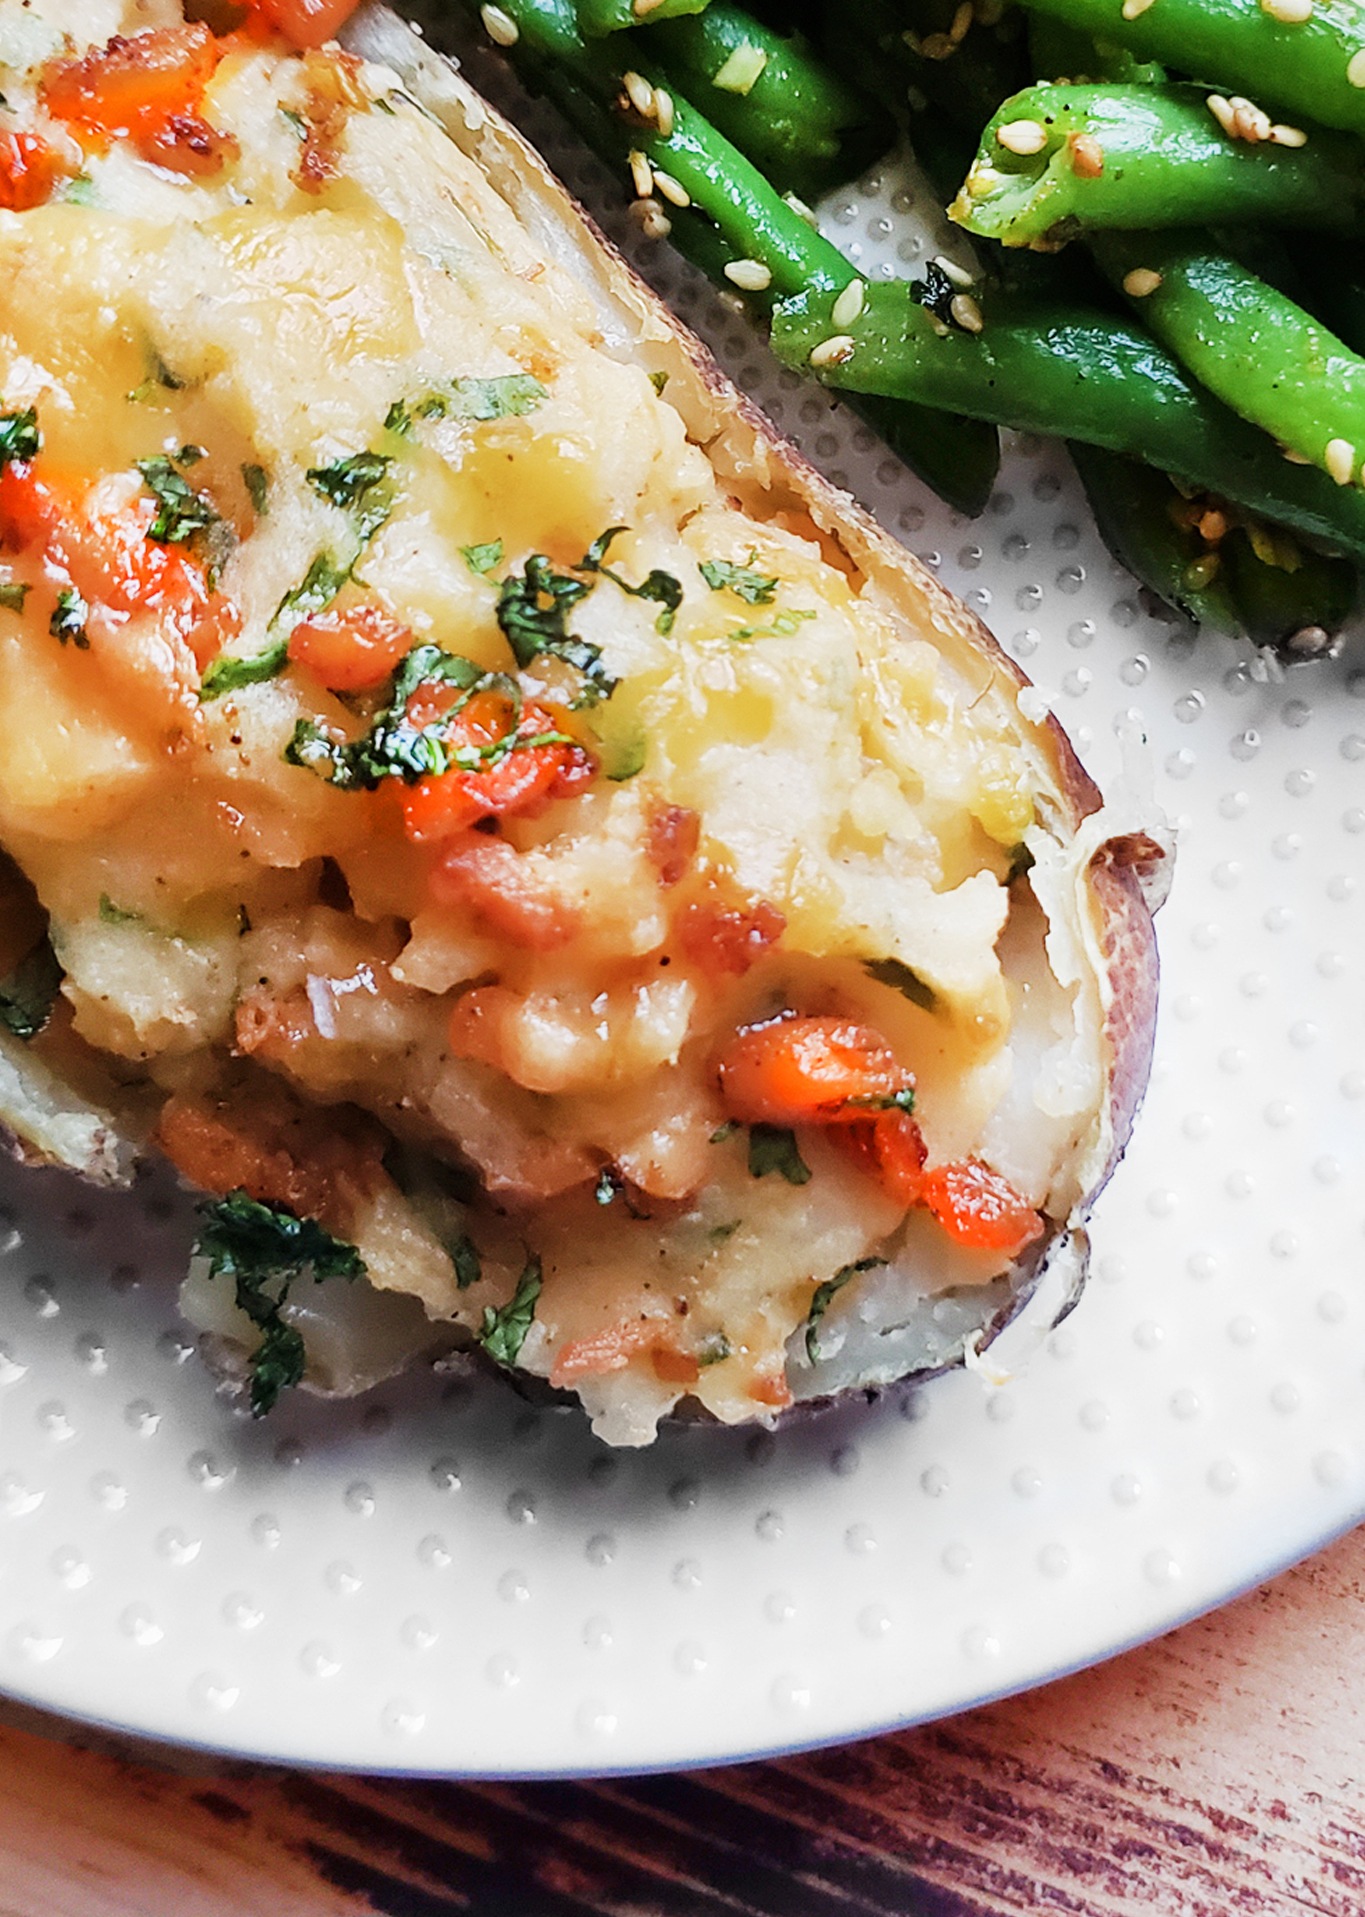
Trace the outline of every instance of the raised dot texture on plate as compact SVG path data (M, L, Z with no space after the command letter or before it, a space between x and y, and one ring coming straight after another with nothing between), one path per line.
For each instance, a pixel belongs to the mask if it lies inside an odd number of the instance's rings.
M720 308L668 251L627 231L613 181L576 168L612 233L685 295L688 315L828 465L987 619L1071 726L1100 784L1146 819L1156 803L1179 823L1175 884L1159 918L1164 980L1155 1076L1133 1144L1091 1219L1092 1281L1055 1341L1015 1357L1005 1387L965 1374L757 1434L678 1425L651 1452L610 1454L556 1406L523 1403L474 1370L418 1373L350 1404L296 1399L258 1423L218 1395L174 1318L172 1299L194 1227L192 1208L167 1178L122 1198L0 1164L0 1405L0 1685L107 1721L250 1754L377 1771L585 1772L738 1758L960 1709L1160 1631L1303 1554L1365 1507L1365 1450L1353 1411L1365 1389L1365 1039L1361 645L1278 679L1236 643L1155 618L1104 553L1062 450L1006 435L1000 480L980 521L956 521L829 400L771 366L758 333ZM955 246L915 225L934 202L896 163L835 197L849 218L825 222L872 282Z

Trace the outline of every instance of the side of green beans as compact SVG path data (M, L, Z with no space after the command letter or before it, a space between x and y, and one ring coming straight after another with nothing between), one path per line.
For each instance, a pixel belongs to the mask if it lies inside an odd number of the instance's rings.
M702 15L665 22L649 34L649 51L667 70L671 81L699 105L711 123L758 166L775 189L810 199L857 173L887 148L891 135L886 118L812 55L798 37L766 27L745 10L724 0L713 0Z
M1343 488L1360 483L1365 456L1365 363L1306 311L1228 255L1201 231L1176 229L1169 232L1097 235L1092 247L1099 264L1153 332L1205 387L1292 454L1319 467Z
M1344 131L1365 132L1365 12L1352 0L1319 0L1304 17L1285 22L1261 6L1260 0L1155 0L1155 4L1120 8L1114 0L1024 0L1029 8L1045 12L1090 35L1195 76L1218 75L1221 90L1242 90L1257 101Z
M810 291L776 308L772 340L779 357L839 388L886 394L1048 435L1078 439L1152 464L1355 558L1365 561L1365 493L1337 486L1320 470L1287 462L1271 440L1190 379L1163 347L1129 322L1094 309L982 290L982 331L945 327L904 282L868 285L860 314L848 324L836 324L829 294Z
M1317 133L1301 148L1229 138L1206 105L1206 89L1189 86L1046 85L1030 88L1004 102L990 122L950 215L970 231L1009 246L1057 244L1087 230L1217 223L1359 228L1365 218L1365 144L1346 135Z

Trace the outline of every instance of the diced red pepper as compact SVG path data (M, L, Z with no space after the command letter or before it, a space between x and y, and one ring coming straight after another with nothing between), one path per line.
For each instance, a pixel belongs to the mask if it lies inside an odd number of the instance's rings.
M778 1125L858 1123L869 1116L864 1101L890 1097L909 1088L913 1082L879 1034L867 1027L831 1015L783 1018L738 1034L720 1061L720 1078L727 1109L740 1120Z
M967 1248L1015 1254L1043 1232L1044 1221L1001 1174L977 1159L969 1159L936 1166L924 1179L923 1200L952 1239Z
M740 976L747 972L781 936L787 924L783 913L761 899L750 908L737 908L710 901L694 901L685 908L678 922L678 938L684 954L701 970L712 975L720 973Z
M572 795L595 777L596 762L582 745L558 741L542 744L519 744L481 770L454 769L426 777L401 792L406 836L415 843L442 842L484 818L536 814L554 799ZM449 747L487 747L505 739L513 716L510 701L495 692L477 695L451 716L442 738ZM515 737L528 741L560 731L559 714L535 701L524 705ZM417 724L431 724L420 690L408 708Z
M359 0L255 0L249 11L257 19L267 23L299 49L317 48L334 37L359 4Z
M3 130L0 134L0 208L23 213L47 202L58 181L70 175L71 168L51 144L36 134Z
M922 1201L927 1150L919 1125L908 1113L900 1110L889 1110L841 1128L838 1135L862 1166L877 1179L890 1196L908 1210Z
M45 71L41 100L49 113L81 133L101 138L158 133L173 115L195 112L220 55L211 31L202 24L185 24L126 37L118 36L79 59L56 61Z
M314 613L294 628L289 641L289 658L305 666L322 685L334 691L360 691L382 684L414 644L411 630L383 608L370 602Z

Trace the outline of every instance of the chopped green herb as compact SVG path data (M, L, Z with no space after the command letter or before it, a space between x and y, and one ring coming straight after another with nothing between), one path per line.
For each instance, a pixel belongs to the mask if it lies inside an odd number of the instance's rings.
M915 1103L915 1092L913 1087L907 1086L893 1093L850 1098L846 1104L846 1109L856 1109L879 1112L897 1109L908 1114L914 1111Z
M385 430L403 437L411 436L413 424L412 412L406 403L400 399L394 402L390 407L384 421Z
M751 563L755 555L751 552L749 565L739 565L723 560L707 561L699 563L699 570L707 584L713 591L730 590L746 603L752 605L765 605L771 603L780 582L776 576L762 574L753 568Z
M832 1278L817 1287L812 1297L805 1329L805 1351L810 1364L818 1363L821 1355L818 1333L819 1326L834 1297L857 1275L885 1265L887 1260L875 1257L868 1257L842 1267Z
M460 547L460 551L471 571L477 575L485 575L496 569L504 559L504 547L501 538L489 542Z
M515 1364L534 1317L536 1303L542 1288L543 1279L541 1261L532 1256L521 1273L512 1299L500 1308L485 1307L482 1327L478 1334L479 1341L490 1356L503 1365L511 1366Z
M199 1206L205 1222L194 1251L208 1260L211 1277L230 1277L235 1283L235 1303L264 1335L250 1359L250 1398L253 1415L262 1416L274 1406L282 1391L301 1382L307 1359L301 1335L281 1315L293 1283L308 1271L316 1282L335 1277L354 1279L365 1275L365 1265L355 1247L335 1239L313 1220L300 1218L286 1208L263 1205L238 1189L224 1199Z
M665 636L671 631L684 596L681 582L674 576L660 569L652 569L642 584L633 586L603 562L611 544L628 527L618 526L609 529L596 539L575 570L598 573L608 578L629 595L659 603L663 608L656 621L656 631Z
M1029 872L1035 863L1035 858L1027 844L1021 842L1012 849L1007 878L1007 882L1012 883Z
M710 1242L717 1245L725 1243L741 1226L742 1220L737 1219L712 1227L707 1234Z
M745 642L768 637L788 637L796 633L802 623L813 619L817 616L814 610L781 610L768 624L739 627L729 632L726 636L733 641Z
M0 1025L16 1038L29 1041L40 1033L48 1021L60 990L63 972L49 941L45 937L0 984Z
M794 1132L788 1129L761 1123L750 1125L748 1159L750 1175L757 1178L776 1172L792 1185L802 1186L810 1181L812 1173L800 1156Z
M458 1238L449 1248L456 1275L458 1289L466 1290L482 1278L482 1263L480 1254L472 1239L466 1234Z
M2 580L0 584L0 609L23 613L26 598L31 588L27 583L11 580Z
M695 1352L695 1358L699 1367L706 1368L728 1359L732 1354L732 1347L724 1331L719 1330L706 1336L698 1345Z
M507 638L519 667L526 668L540 655L558 656L581 673L586 683L585 700L590 704L610 695L618 682L602 668L600 647L569 632L566 623L569 612L591 589L589 585L568 575L555 572L547 556L533 553L526 561L522 574L513 573L501 583L496 610L498 624Z
M627 735L609 745L604 743L601 762L604 775L610 782L623 783L638 775L645 765L647 756L647 738L642 726L636 725Z
M86 628L89 611L88 605L75 587L66 587L59 592L56 605L49 621L49 631L64 647L69 641L79 650L88 650L90 642Z
M472 421L488 421L528 414L538 408L548 396L546 388L531 375L520 373L487 378L463 377L451 381L451 395L434 394L422 404L423 413Z
M271 619L271 629L282 628L292 631L293 627L314 612L323 610L330 604L350 578L353 567L341 566L329 552L321 552L313 559L301 583L284 596Z
M136 462L144 483L157 502L158 512L147 529L148 537L162 544L191 545L224 524L209 499L192 488L167 457L158 456Z
M248 685L267 681L277 676L286 664L288 656L288 636L275 641L257 654L249 656L221 655L206 668L200 683L199 698L201 703L208 703Z
M264 516L268 509L268 477L264 468L257 463L245 463L239 468L254 510L258 516Z
M286 121L300 139L306 139L309 131L308 124L304 116L292 109L282 106L279 110L282 118Z
M41 436L38 429L36 409L31 407L24 411L0 414L0 471L11 462L31 462L37 455L41 447Z
M86 174L77 174L67 182L60 196L63 201L83 207L92 207L99 205L99 197L93 179Z
M595 1200L601 1207L613 1202L621 1189L621 1182L610 1166L604 1166L601 1171L594 1192Z
M148 373L141 385L125 396L130 403L144 403L153 398L158 390L178 391L183 389L187 383L171 371L154 348L148 346L146 350Z
M309 615L328 606L351 576L351 568L339 566L330 553L322 552L314 558L302 582L285 595L271 619L269 631L278 635L260 652L251 656L222 655L211 663L202 676L199 693L200 703L207 703L250 684L268 681L278 675L288 661L289 634Z
M726 1142L740 1130L740 1121L733 1119L723 1122L710 1136L709 1143L716 1144Z
M894 958L864 962L864 969L871 978L896 990L927 1013L936 1010L937 1000L934 990L910 968Z
M362 452L334 462L325 467L309 469L306 475L309 482L322 497L351 516L363 545L388 519L393 509L393 493L387 482L388 470L392 462L388 456L372 452Z
M193 443L186 443L181 446L174 455L175 463L183 467L189 467L202 461L207 455L206 450L203 446Z
M98 913L100 921L106 924L115 925L137 922L142 917L139 913L119 907L111 899L108 894L101 894L98 906Z
M667 371L657 370L651 372L648 376L658 396L662 396L669 382L670 375Z

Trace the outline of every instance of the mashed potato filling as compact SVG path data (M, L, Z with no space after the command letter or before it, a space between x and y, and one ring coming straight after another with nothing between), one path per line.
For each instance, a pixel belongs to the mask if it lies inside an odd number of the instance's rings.
M795 513L755 518L692 441L663 381L609 350L588 294L541 250L479 168L376 67L181 25L173 8L139 8L136 29L194 36L203 163L62 117L59 73L98 93L108 70L76 21L3 0L0 45L6 114L61 160L42 201L0 214L0 839L45 911L63 997L37 1047L102 1072L194 1184L284 1208L357 1247L374 1288L411 1294L503 1361L577 1391L613 1442L642 1442L683 1395L732 1423L780 1410L863 1284L911 1298L989 1283L1073 1196L1061 1169L1098 1092L1074 1066L1078 984L1057 982L1027 875L1039 808L1012 698L984 697ZM781 1075L824 1034L874 1089L788 1099ZM983 1238L977 1199L929 1201L955 1167L994 1175L1024 1222ZM253 1329L223 1296L199 1316L250 1347Z

